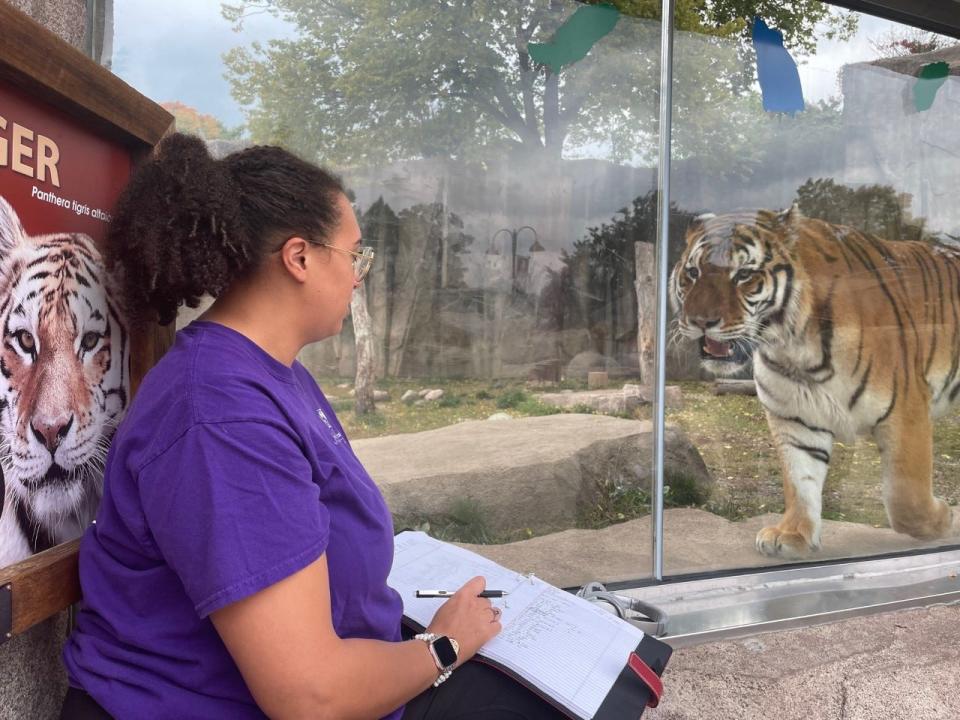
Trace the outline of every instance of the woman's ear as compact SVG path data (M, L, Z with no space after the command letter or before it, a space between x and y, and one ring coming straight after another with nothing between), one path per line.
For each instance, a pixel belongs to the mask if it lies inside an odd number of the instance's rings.
M295 236L290 238L285 242L280 251L281 263L284 268L293 278L299 282L304 282L306 278L306 272L308 256L308 251L310 243L301 237Z

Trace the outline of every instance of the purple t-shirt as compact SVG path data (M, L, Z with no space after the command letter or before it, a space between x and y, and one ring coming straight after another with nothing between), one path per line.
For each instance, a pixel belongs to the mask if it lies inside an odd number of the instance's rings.
M81 539L80 570L83 599L75 631L63 650L71 684L82 688L117 718L264 718L207 615L261 590L307 566L325 552L329 569L333 624L340 637L400 641L401 599L386 583L393 556L393 522L381 494L355 456L334 413L316 383L302 365L284 366L242 335L216 323L195 322L179 333L173 347L146 377L114 439L106 465L104 493L96 523Z

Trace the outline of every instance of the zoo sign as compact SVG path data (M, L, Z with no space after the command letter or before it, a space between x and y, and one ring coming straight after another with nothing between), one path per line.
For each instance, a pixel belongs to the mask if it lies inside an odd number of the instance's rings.
M132 159L130 149L79 122L71 113L33 97L24 89L0 80L0 372L0 467L3 481L0 502L0 568L79 536L94 518L102 491L102 470L112 434L127 405L130 393L129 361L130 341L125 320L104 266L102 252L112 208L131 173Z

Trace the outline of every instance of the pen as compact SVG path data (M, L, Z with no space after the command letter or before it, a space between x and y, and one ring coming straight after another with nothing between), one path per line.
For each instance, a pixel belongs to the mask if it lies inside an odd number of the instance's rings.
M415 593L416 598L441 598L452 597L456 591L446 590L416 590ZM507 595L508 591L496 590L485 590L477 595L482 598L501 598Z

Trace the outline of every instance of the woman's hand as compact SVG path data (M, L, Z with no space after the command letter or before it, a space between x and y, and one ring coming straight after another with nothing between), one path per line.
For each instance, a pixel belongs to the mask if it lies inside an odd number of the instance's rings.
M486 587L485 577L479 576L467 582L447 601L438 610L426 631L454 639L459 645L458 666L473 656L481 646L501 631L500 614L499 608L494 608L490 599L477 597Z

